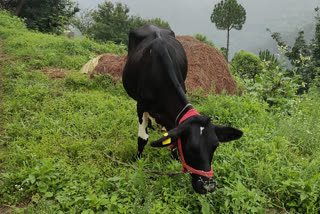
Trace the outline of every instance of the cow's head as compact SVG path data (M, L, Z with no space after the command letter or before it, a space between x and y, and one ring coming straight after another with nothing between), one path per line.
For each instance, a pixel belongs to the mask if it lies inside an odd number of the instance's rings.
M192 178L192 185L195 191L202 194L214 191L216 185L210 174L212 157L213 159L213 154L219 145L219 142L226 142L238 139L242 136L243 132L234 128L211 124L209 116L197 115L188 118L175 128L169 131L167 135L156 141L150 143L152 147L163 147L178 142L181 138L180 156L181 154L181 149L183 154L180 158L184 157L185 163L194 171L187 169L190 171ZM205 173L196 173L202 171Z

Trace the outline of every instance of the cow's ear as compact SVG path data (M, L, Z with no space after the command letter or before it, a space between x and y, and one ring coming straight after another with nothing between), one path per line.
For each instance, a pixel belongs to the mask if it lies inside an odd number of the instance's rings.
M188 124L190 123L183 123L181 124L175 128L171 130L167 133L165 133L163 137L156 141L150 143L151 146L154 147L163 147L171 145L172 143L177 141L180 136L184 131L188 130L189 125Z
M221 126L219 125L215 125L215 132L217 137L220 142L228 142L230 141L239 139L243 134L244 133L240 130L232 127Z
M171 145L174 141L176 137L167 133L166 133L163 135L165 136L156 141L151 142L150 145L153 147L165 147Z

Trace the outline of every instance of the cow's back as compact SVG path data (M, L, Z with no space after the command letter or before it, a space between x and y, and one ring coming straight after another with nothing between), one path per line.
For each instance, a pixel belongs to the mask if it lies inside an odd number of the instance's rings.
M129 96L136 100L142 99L151 101L160 93L167 93L163 89L168 83L168 81L172 81L168 75L168 70L166 67L167 62L163 62L163 53L159 52L166 48L167 55L170 59L170 62L174 68L171 72L173 72L176 78L185 92L184 80L185 81L187 73L187 60L185 52L180 42L175 39L175 35L170 29L158 27L154 25L148 25L144 27L136 29L130 32L129 37L128 57L123 74L123 84Z

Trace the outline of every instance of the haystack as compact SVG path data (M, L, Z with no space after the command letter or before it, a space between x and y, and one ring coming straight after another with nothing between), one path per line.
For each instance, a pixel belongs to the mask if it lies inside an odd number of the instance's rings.
M186 82L187 89L192 91L196 89L201 88L207 93L213 88L216 94L220 94L224 89L229 94L237 94L236 82L232 76L226 60L224 56L220 52L214 48L201 42L193 37L189 36L177 36L177 38L183 46L187 55L188 63L188 72Z
M107 75L105 74L110 74L114 80L118 80L122 78L122 75L123 69L125 65L127 57L127 55L119 55L121 56L110 54L101 54L98 63L94 70L90 73L90 75L91 79L94 75L98 74Z
M201 42L193 37L189 36L176 36L183 46L186 52L188 60L188 73L186 81L186 86L189 92L197 89L202 88L206 94L213 90L219 95L224 89L229 94L236 94L236 82L232 76L227 63L223 55L214 48ZM100 55L98 63L92 71L90 71L90 78L97 74L110 74L114 80L119 80L122 76L123 68L124 68L127 56L123 55L119 56L111 54Z

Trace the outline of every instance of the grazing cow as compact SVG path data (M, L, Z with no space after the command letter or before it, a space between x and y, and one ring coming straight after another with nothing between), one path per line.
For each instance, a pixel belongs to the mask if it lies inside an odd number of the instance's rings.
M220 142L225 142L237 139L242 136L242 131L231 127L227 127L211 124L209 116L201 115L190 105L185 93L186 91L184 82L187 75L187 60L185 52L181 44L175 39L175 35L173 31L167 28L163 28L152 24L148 24L143 27L132 30L129 35L128 58L123 73L123 85L129 96L137 101L137 111L139 123L138 140L138 149L137 158L141 157L144 147L147 143L148 139L147 129L150 116L155 118L156 122L165 127L168 132L160 139L150 143L154 147L162 147L171 145L171 147L178 147L183 167L183 171L190 171L192 178L192 185L195 191L199 193L213 192L215 188L215 181L211 178L213 173L211 165L213 154Z

